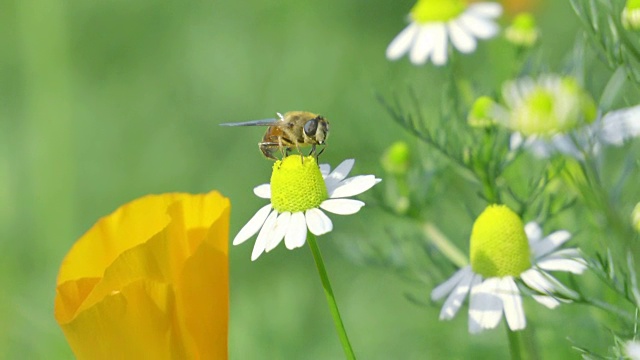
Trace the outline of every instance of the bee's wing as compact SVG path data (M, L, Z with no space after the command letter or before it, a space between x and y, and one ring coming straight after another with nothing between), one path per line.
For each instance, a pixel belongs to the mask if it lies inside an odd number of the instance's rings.
M270 126L278 124L281 120L274 118L269 118L267 119L255 120L243 122L221 123L220 126Z

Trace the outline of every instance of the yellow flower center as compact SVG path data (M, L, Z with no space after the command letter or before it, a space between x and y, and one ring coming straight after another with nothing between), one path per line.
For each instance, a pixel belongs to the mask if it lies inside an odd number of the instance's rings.
M273 208L280 212L298 212L318 207L322 202L328 198L327 188L318 166L316 160L313 156L302 157L301 155L292 155L280 160L276 161L273 168L270 185L271 185L271 201Z
M410 11L410 16L412 20L418 23L423 24L431 22L445 22L457 17L459 15L465 10L465 5L463 1L459 0L419 0Z
M625 8L632 10L636 10L640 9L640 0L628 0L626 5Z
M531 267L530 250L523 223L519 216L505 205L491 205L482 212L473 225L470 244L470 251L471 265L474 272L486 278L492 277L517 276Z

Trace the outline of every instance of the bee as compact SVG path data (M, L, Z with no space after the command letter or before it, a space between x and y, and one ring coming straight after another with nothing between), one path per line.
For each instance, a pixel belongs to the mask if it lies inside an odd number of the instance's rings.
M291 111L284 114L277 113L278 118L273 118L243 122L229 123L222 123L221 126L268 126L264 136L258 144L260 150L266 158L276 160L274 154L278 149L285 158L291 150L295 147L301 155L300 146L312 146L309 155L315 154L317 144L325 146L316 156L316 158L324 151L329 131L329 122L323 116L309 112L301 111Z

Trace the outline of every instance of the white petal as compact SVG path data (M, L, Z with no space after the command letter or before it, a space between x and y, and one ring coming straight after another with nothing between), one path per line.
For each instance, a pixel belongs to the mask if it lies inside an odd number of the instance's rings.
M530 244L531 245L541 240L543 235L543 232L541 228L538 223L534 222L529 222L525 225L524 229Z
M364 192L368 190L380 181L380 179L376 179L374 175L361 175L352 177L345 180L338 184L335 188L331 189L327 188L329 197L333 199L334 198L342 198L357 195Z
M448 23L449 33L452 43L457 50L463 53L469 53L473 52L476 48L476 42L475 38L470 35L456 20L454 20Z
M494 36L498 33L498 26L491 21L476 15L471 12L464 12L459 18L460 23L474 36L481 39L486 39L490 38Z
M563 154L569 155L577 159L581 159L582 155L580 151L576 146L574 139L570 136L566 134L555 134L551 139L551 145L554 149Z
M410 51L409 56L411 63L418 65L424 64L428 59L437 45L436 42L437 38L435 36L439 29L444 29L444 23L432 23L425 25L421 25L415 39L414 44Z
M551 143L544 139L536 138L535 136L531 136L527 138L526 137L524 146L537 158L545 159L550 157L557 150Z
M271 195L270 184L263 184L258 186L253 189L255 195L256 195L261 198L267 199L271 199Z
M477 333L484 329L496 328L502 316L503 303L501 298L497 293L500 278L489 278L478 285L472 286L469 310L469 333Z
M332 223L330 219L320 210L316 208L313 208L306 211L305 215L308 228L311 233L317 236L330 232L332 229Z
M233 245L238 245L244 242L258 232L264 223L271 209L271 205L269 204L264 206L260 209L254 215L243 227L235 237L233 241Z
M546 258L537 262L537 266L543 270L552 271L561 271L570 272L574 274L582 274L587 268L586 264L582 261L576 259L554 258Z
M553 289L549 282L544 279L541 273L534 269L529 269L521 274L520 277L528 287L540 293L546 294L550 293Z
M305 219L304 213L300 212L297 212L292 214L290 219L289 228L285 236L285 244L288 250L292 250L300 247L304 245L306 239L307 231L307 227Z
M467 274L472 273L471 266L468 265L460 269L451 277L443 283L434 288L431 293L431 299L434 301L440 300L444 296L449 294L460 282Z
M358 212L363 205L364 207L365 203L359 200L347 199L329 199L321 202L320 208L335 214L342 215L350 215Z
M324 178L328 176L330 172L330 165L328 164L320 164L319 166L321 173L323 177Z
M267 218L259 233L252 252L251 260L254 261L264 252L267 244L267 242L274 227L277 218L278 212L274 209Z
M278 216L276 222L272 231L268 239L266 244L265 251L268 252L272 250L282 241L284 237L287 232L289 225L291 216L291 212L284 212Z
M434 48L432 56L432 61L434 65L440 66L445 64L447 60L447 49L448 51L447 42L447 35L446 28L447 27L443 26L435 29L437 30L434 33Z
M521 278L528 286L544 295L553 295L555 294L572 298L578 297L576 293L562 284L552 276L542 270L534 269L530 269L521 274Z
M565 230L559 230L561 231L556 231L550 234L537 243L531 244L532 248L535 258L539 258L551 252L560 246L571 238L571 233Z
M499 293L503 303L505 318L510 329L513 331L524 329L526 325L526 321L522 304L522 299L518 288L513 278L508 276L501 279L499 285L500 289L500 293Z
M410 49L416 35L418 31L418 27L415 23L411 23L397 35L387 48L386 51L386 57L391 60L395 60L399 58L405 54Z
M325 183L328 191L331 192L340 182L346 178L353 167L355 160L353 159L347 159L338 165L329 175L325 177Z
M523 136L520 133L516 132L511 135L510 142L510 150L515 150L519 148L519 147L523 145L524 140Z
M554 252L542 258L542 259L553 258L559 258L572 259L576 260L583 261L582 255L578 249L574 248L566 248Z
M494 18L499 17L502 13L502 7L500 4L493 2L482 2L478 3L474 3L469 5L467 9L477 15L489 18Z
M539 303L547 307L548 308L553 309L560 305L561 304L559 300L550 296L538 295L532 295L533 299L537 301Z
M636 106L607 113L602 119L598 133L602 141L608 144L619 146L623 144L624 140L640 136L640 106Z
M468 294L471 287L477 285L482 281L482 277L470 271L468 271L449 295L444 303L439 316L439 320L449 320L453 318L459 310Z

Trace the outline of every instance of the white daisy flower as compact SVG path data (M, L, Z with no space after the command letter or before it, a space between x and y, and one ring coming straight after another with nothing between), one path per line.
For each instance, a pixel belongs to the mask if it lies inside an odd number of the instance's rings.
M556 153L565 154L577 159L583 159L583 151L594 154L598 153L602 147L607 145L620 146L626 141L640 136L640 105L609 112L599 117L591 124L581 126L567 133L559 133L549 137L535 135L526 137L519 133L512 134L510 142L511 149L516 149L522 147L530 151L539 158L547 158Z
M626 342L624 349L625 354L629 359L634 360L640 360L640 342L633 340L631 340Z
M497 35L499 27L493 20L502 14L502 8L500 4L492 2L480 2L467 5L463 0L419 0L410 11L409 20L410 24L391 42L386 51L386 57L391 60L397 60L408 52L411 63L418 65L422 65L430 59L436 65L444 65L447 60L448 41L450 41L457 50L463 53L471 53L476 49L477 39L488 39Z
M511 135L510 149L525 148L539 158L547 158L557 153L565 154L577 159L583 159L583 152L597 154L604 145L621 146L627 141L640 136L640 105L611 111L603 115L598 115L597 119L590 124L584 124L568 132L555 134L549 137L537 135L525 136L517 131Z
M636 0L628 0L622 12L621 16L621 20L623 25L626 29L635 30L640 30L640 1Z
M573 78L550 75L543 75L536 79L524 78L508 82L503 87L504 107L487 97L480 97L474 104L469 114L469 124L473 126L488 126L499 124L513 131L510 141L510 147L513 151L523 147L538 157L545 158L558 152L581 160L584 152L596 154L604 145L620 146L627 140L640 136L640 105L613 111L603 114L599 112L593 99Z
M516 280L519 279L537 294L532 296L538 302L550 308L554 308L562 302L569 302L571 298L575 298L577 294L563 285L551 275L548 271L565 271L580 275L586 268L586 263L577 249L555 250L572 237L569 232L561 230L544 237L538 224L532 222L524 226L518 215L504 205L491 205L478 217L473 226L470 247L471 264L459 270L448 280L434 289L431 294L433 301L447 297L440 314L440 320L449 320L455 316L468 294L470 296L468 329L472 333L477 333L483 330L497 327L504 313L509 328L514 331L524 329L526 324L521 295Z
M326 164L317 165L316 160L313 156L304 157L302 162L300 156L289 156L274 163L270 184L261 184L254 188L254 193L261 198L270 199L271 203L261 208L238 233L233 241L233 245L239 245L259 232L251 257L252 261L256 260L262 253L272 251L283 239L287 248L291 250L304 246L308 231L317 236L330 232L333 228L332 221L322 210L341 215L349 215L358 212L365 204L361 201L347 198L366 191L382 180L372 175L362 175L346 178L354 165L353 158L344 161L330 173L330 166Z
M497 120L507 127L526 136L536 135L543 136L550 136L572 130L579 125L592 122L596 118L597 109L594 101L582 88L574 78L549 75L543 75L536 79L527 77L505 83L503 87L503 96L507 110L508 118Z

